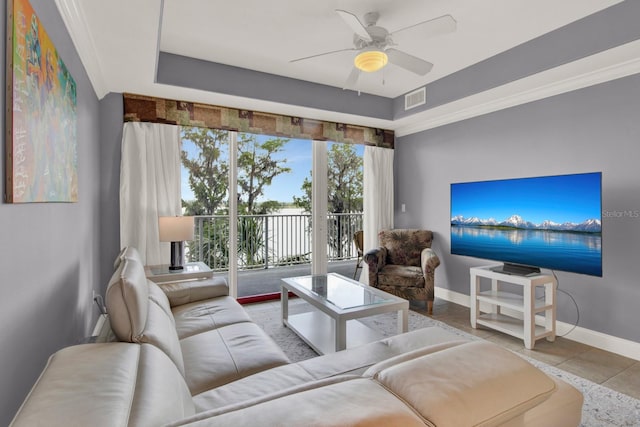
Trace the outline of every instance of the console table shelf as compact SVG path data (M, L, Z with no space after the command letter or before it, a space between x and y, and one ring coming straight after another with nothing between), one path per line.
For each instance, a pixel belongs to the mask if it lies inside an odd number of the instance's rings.
M478 293L477 300L497 305L524 313L524 299L522 295L517 294L510 292L488 290L490 291L483 291ZM540 300L535 300L535 304L534 309L536 313L544 311L553 307L544 301Z
M476 323L490 328L516 337L525 340L524 334L523 320L502 314L492 313L485 313L480 315L476 321ZM537 325L535 327L535 332L536 340L550 335L550 331L546 331L544 327Z
M494 271L495 266L470 268L471 324L474 329L481 325L523 339L526 349L532 349L538 339L545 338L549 341L555 341L556 297L556 279L553 275L539 274L531 276L524 276L512 275ZM522 294L508 291L501 289L501 283L508 283L513 285L522 286ZM481 290L483 278L490 279L491 286L490 290ZM536 325L535 318L538 313L544 313L544 325ZM538 287L544 291L544 299L535 298ZM481 310L481 303L488 304L490 308L486 313ZM512 313L503 312L502 309L511 310Z

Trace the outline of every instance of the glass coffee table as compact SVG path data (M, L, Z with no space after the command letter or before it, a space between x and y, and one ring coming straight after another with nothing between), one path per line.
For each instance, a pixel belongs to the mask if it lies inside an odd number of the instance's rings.
M335 273L328 274L283 278L281 286L282 320L284 325L288 327L320 354L330 353L374 341L383 337L381 333L361 323L356 319L397 311L397 333L407 332L409 301L355 281ZM289 292L291 292L312 306L312 310L304 313L289 315Z

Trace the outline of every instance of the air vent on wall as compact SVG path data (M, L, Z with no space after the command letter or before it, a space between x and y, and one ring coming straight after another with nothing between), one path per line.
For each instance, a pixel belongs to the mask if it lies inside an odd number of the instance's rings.
M426 103L426 87L422 87L405 95L405 110L408 110L424 104Z

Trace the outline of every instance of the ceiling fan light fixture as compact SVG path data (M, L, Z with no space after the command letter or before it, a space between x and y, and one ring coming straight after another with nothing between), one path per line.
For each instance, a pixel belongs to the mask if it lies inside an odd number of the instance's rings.
M386 53L380 50L365 50L356 56L354 60L354 65L359 69L365 72L374 72L379 70L385 66L388 61L388 57Z

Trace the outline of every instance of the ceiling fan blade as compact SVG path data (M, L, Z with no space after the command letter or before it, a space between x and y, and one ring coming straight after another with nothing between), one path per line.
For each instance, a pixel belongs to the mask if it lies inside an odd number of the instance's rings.
M288 61L291 63L309 59L322 56L341 52L346 51L353 51L358 49L352 48L344 48L346 49L341 49L322 53L296 59Z
M433 69L433 64L411 55L396 49L390 48L385 51L390 62L398 66L421 76L425 75Z
M355 90L357 81L361 73L361 72L357 67L353 67L352 71L351 72L344 85L343 89L346 90L346 89Z
M340 9L336 9L336 11L339 15L352 30L362 39L370 42L372 39L365 27L355 15L349 12Z
M399 29L390 34L394 35L402 31L413 29L419 29L421 33L421 38L428 38L444 34L450 33L455 31L457 27L457 23L451 15L443 15L443 16L414 24L410 26Z

